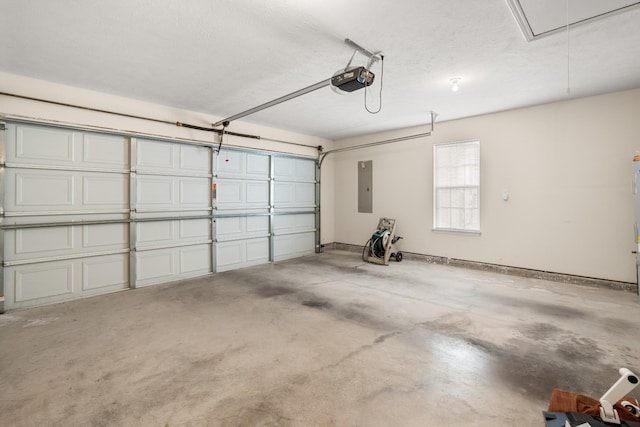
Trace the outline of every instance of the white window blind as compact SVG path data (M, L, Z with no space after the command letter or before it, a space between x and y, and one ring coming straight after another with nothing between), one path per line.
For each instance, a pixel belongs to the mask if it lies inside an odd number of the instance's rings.
M469 141L434 145L434 229L473 232L480 232L480 141Z

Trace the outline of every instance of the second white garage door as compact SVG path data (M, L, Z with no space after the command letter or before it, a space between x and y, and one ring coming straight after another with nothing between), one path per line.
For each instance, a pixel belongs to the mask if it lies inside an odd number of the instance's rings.
M315 163L313 159L242 150L224 149L214 160L214 172L213 185L215 196L214 205L215 229L215 249L216 271L222 271L314 253L315 249L316 188Z

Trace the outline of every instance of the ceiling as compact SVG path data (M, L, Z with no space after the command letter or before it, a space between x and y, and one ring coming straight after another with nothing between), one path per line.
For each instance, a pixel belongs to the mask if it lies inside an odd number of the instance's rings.
M383 79L379 62L372 67L377 79L366 97L371 110L378 107L380 85L383 81L381 113L369 114L364 107L364 90L341 96L325 87L241 120L330 139L335 139L428 123L430 109L438 112L440 121L578 97L640 87L640 7L630 6L617 13L572 27L569 34L570 94L567 94L567 33L561 30L528 42L511 10L515 2L534 9L530 16L541 16L555 26L558 20L566 24L566 2L557 0L407 0L392 2L385 0L109 0L0 0L0 71L11 73L214 115L224 118L329 78L346 65L353 51L343 41L347 37L368 49L385 54ZM570 0L570 21L583 21L583 5L608 3L615 10L623 0ZM449 80L456 75L462 78L459 92L452 92ZM364 65L367 58L357 54L353 64Z

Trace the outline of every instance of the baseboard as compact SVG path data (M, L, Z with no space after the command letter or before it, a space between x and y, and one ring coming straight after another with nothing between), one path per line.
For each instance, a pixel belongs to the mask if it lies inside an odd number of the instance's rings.
M624 282L579 276L560 273L494 264L451 258L406 252L402 251L404 259L420 261L429 263L446 265L518 276L578 285L627 291L636 292L639 286L635 283ZM323 245L324 249L331 250L340 250L359 253L362 253L364 246L334 242Z

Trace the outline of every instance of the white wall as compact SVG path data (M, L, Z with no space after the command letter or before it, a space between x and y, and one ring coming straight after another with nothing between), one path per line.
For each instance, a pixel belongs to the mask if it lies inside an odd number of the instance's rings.
M0 73L0 92L93 108L149 118L173 123L178 121L206 127L222 118L209 115L97 92L44 81L6 73ZM0 117L34 119L46 122L72 126L85 126L100 129L131 132L165 138L178 138L206 142L213 142L215 137L213 133L189 129L173 125L64 106L51 104L4 95L0 95ZM230 124L229 131L302 144L310 146L305 147L269 141L235 137L229 137L224 143L228 145L316 157L317 151L316 146L321 145L328 149L332 148L332 141L319 138L251 124L246 122L238 121ZM333 174L330 172L323 175L323 191L321 199L321 207L326 214L322 215L322 242L334 242L333 215ZM330 171L332 165L328 164L322 168Z
M631 189L633 156L640 148L640 89L514 110L437 124L432 136L418 140L335 154L335 170L336 242L362 245L370 236L380 216L397 217L402 250L410 252L627 282L636 282L633 227L634 221L634 197ZM471 140L481 140L481 236L433 231L433 204L432 147L434 143ZM373 160L373 214L357 213L357 160ZM426 128L412 128L337 142L336 146L352 145L422 132ZM510 201L502 201L502 189L510 190Z

